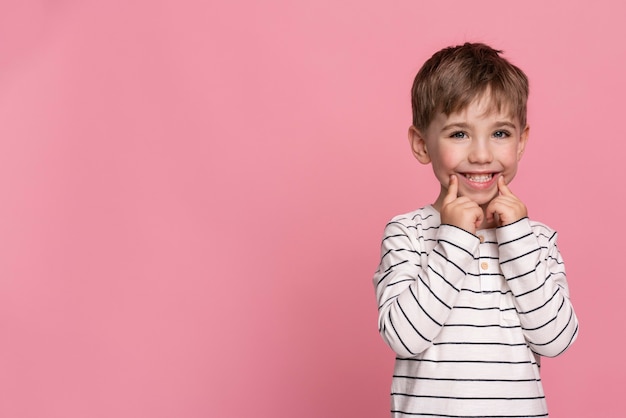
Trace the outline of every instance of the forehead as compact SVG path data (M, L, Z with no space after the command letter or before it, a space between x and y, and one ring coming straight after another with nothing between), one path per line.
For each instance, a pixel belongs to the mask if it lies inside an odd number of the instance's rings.
M485 120L494 120L512 123L519 126L519 119L514 111L514 107L510 102L500 97L495 97L487 91L474 99L466 106L455 110L448 114L441 112L437 114L436 119L441 121L443 119L448 121L459 120L466 122Z

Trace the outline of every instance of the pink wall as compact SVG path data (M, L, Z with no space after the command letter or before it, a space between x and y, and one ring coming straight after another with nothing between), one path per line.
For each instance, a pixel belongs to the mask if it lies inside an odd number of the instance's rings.
M410 155L405 133L410 122L409 89L415 71L436 48L471 40L485 41L501 48L530 75L532 86L530 109L531 141L512 189L527 202L532 216L557 228L581 328L579 340L565 356L544 361L543 376L553 417L620 416L626 368L623 352L626 284L620 263L624 256L624 100L626 96L624 7L617 1L572 2L432 1L317 1L212 2L171 0L57 1L32 0L0 4L0 283L0 417L269 417L385 417L394 354L378 338L371 276L376 267L382 228L390 216L432 202L437 189L429 168L419 166Z

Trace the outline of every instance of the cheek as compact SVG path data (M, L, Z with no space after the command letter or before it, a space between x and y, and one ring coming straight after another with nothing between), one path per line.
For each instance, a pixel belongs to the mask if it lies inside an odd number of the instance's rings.
M517 172L518 165L519 159L519 154L517 153L517 149L511 149L511 152L501 155L500 162L504 168L507 174L506 176L507 182L510 182L515 176Z
M498 152L498 159L503 165L508 166L516 166L521 156L520 152L520 148L516 145L512 145L505 147Z
M438 152L436 160L437 161L433 160L433 164L436 165L435 169L444 170L452 170L457 167L462 159L462 154L459 149L450 148L446 148L442 147L441 149L437 150Z
M511 153L513 154L508 154L500 158L500 162L506 167L509 167L516 166L518 161L517 156L518 155Z
M440 152L443 150L438 150L439 154L434 158L432 158L431 162L434 174L440 183L446 187L448 187L450 175L454 173L460 161L458 153L454 153L449 151Z

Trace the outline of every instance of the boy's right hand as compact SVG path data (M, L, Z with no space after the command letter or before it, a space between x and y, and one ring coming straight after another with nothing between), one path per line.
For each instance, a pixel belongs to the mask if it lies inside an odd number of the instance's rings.
M464 196L458 197L458 179L455 175L451 175L447 194L442 203L441 214L441 223L453 225L474 234L483 222L484 214L479 205L470 199Z

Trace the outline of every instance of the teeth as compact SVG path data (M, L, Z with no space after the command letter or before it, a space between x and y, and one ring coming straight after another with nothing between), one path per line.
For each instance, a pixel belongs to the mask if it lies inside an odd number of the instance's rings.
M493 174L465 174L466 178L473 182L482 183L487 182L491 180L493 176Z

